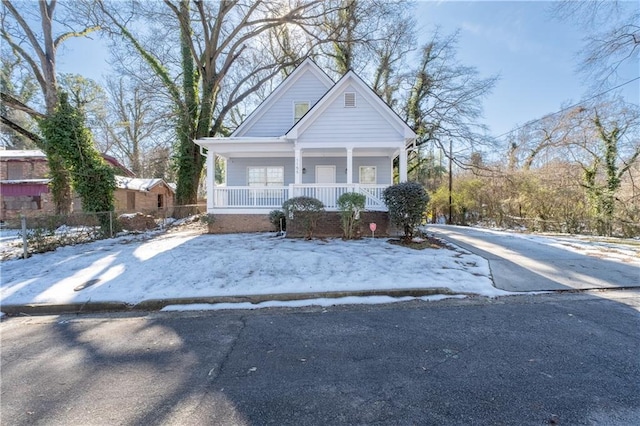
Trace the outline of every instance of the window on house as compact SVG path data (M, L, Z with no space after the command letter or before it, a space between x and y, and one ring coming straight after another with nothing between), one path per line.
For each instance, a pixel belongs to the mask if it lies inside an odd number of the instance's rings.
M284 186L284 167L278 166L280 167L248 167L248 186Z
M296 123L306 114L309 109L309 102L294 102L294 124Z
M356 107L356 93L354 92L348 92L344 93L344 107L348 108L349 107L354 108L352 107Z
M359 171L359 183L364 184L376 184L376 166L360 166Z
M128 191L127 194L127 211L130 211L135 210L135 192L131 191Z
M163 194L158 194L157 197L157 208L159 209L163 209L164 207L164 198Z
M24 179L25 177L23 173L23 164L24 163L20 162L11 161L7 163L7 180L15 180Z

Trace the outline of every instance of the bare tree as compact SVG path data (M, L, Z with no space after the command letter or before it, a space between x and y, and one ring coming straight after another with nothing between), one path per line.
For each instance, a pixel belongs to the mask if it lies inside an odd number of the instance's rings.
M85 116L87 125L95 136L101 134L101 128L107 117L107 110L106 106L108 99L107 94L102 86L95 81L77 74L66 73L59 75L59 87L68 94L71 105L80 110Z
M390 86L393 77L397 71L392 67L406 57L407 53L414 48L415 38L415 22L411 15L413 4L406 0L334 0L334 10L322 17L322 24L318 26L312 36L323 41L319 46L318 60L336 75L340 76L352 69L366 80L371 82L374 89L378 94L383 95L385 83Z
M225 119L230 112L268 81L295 62L286 57L268 61L255 40L268 36L268 31L274 28L286 26L300 28L317 21L326 11L323 2L314 0L290 4L286 2L256 1L245 3L236 1L209 2L184 0L178 1L164 0L165 9L159 11L154 3L152 14L162 14L168 30L175 29L171 34L171 52L164 51L168 47L146 42L145 38L135 32L139 29L127 24L127 18L121 4L102 3L102 9L111 28L130 43L159 78L172 101L176 112L178 147L175 154L178 169L177 204L194 204L197 200L197 190L203 165L203 158L193 140L201 137L221 134L224 130ZM173 62L159 61L162 55L173 57Z
M133 173L140 177L166 177L166 165L160 165L161 160L165 162L169 160L167 153L170 147L170 139L173 135L172 128L172 121L167 119L163 106L158 104L155 99L154 94L149 92L137 81L122 76L118 78L111 77L107 81L107 90L110 96L110 100L108 104L109 118L105 123L107 138L110 144L109 151L129 166Z
M2 52L0 59L0 92L12 98L21 99L26 103L32 103L36 100L38 88L34 78L23 66L23 62L20 57L12 55L4 43L1 48ZM26 149L38 147L34 141L38 139L36 122L25 112L18 109L10 108L3 100L0 104L0 115L2 119L2 125L0 129L1 146L12 149Z
M490 93L498 79L497 75L481 79L477 70L473 67L463 65L458 62L456 55L458 32L443 38L436 30L429 42L422 47L420 60L418 66L412 70L411 89L405 103L404 114L408 122L418 135L417 145L434 144L448 155L450 155L447 141L452 141L456 152L456 158L459 162L489 140L485 136L486 127L478 121L482 116L482 99Z
M618 214L618 210L624 210L626 215L632 218L637 214L634 209L625 207L627 203L633 204L637 186L635 182L639 176L633 175L640 158L640 110L637 105L627 103L619 98L604 100L600 98L597 102L568 108L560 113L547 116L533 122L519 130L509 146L510 167L512 171L518 170L535 173L535 170L548 169L550 165L567 164L566 170L570 173L571 185L581 187L589 209L586 214L595 224L595 229L598 233L610 235L613 231L613 223L615 219L626 220L623 215ZM628 197L620 192L623 187L630 188ZM562 200L554 199L558 204Z
M580 51L581 61L581 71L594 78L598 86L610 84L622 64L626 63L637 68L638 54L640 50L640 5L633 1L603 0L573 1L566 0L557 4L552 10L559 17L566 20L573 20L584 32L583 40L584 44Z

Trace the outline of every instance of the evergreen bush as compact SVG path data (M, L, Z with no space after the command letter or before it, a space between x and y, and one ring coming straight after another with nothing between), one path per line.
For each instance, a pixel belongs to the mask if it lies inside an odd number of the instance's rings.
M280 210L274 210L269 213L269 222L273 225L276 232L286 231L286 217L284 212Z
M360 212L364 210L366 199L365 195L354 192L348 192L343 194L338 198L337 203L340 213L341 224L343 231L343 237L346 239L352 239L356 237L356 230L360 222Z
M302 196L289 199L283 203L283 208L286 219L298 221L304 230L306 240L307 239L311 239L318 220L324 211L324 205L321 201L311 197Z
M416 227L420 225L429 200L429 196L423 186L416 182L404 182L386 188L383 193L383 199L389 210L389 214L391 222L402 228L404 233L403 240L407 242L411 241Z

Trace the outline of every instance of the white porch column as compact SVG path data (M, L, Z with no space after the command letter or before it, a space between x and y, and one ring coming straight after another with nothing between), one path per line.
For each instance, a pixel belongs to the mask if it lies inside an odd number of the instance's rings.
M301 184L302 178L302 160L301 149L297 148L295 150L295 184Z
M207 154L206 160L207 174L207 183L206 187L207 191L207 211L212 210L215 206L215 154L212 149L209 148Z
M406 182L407 180L407 172L408 168L407 161L407 152L406 148L402 148L400 151L399 158L399 182Z
M346 183L348 184L352 184L353 182L353 148L347 148L347 179Z

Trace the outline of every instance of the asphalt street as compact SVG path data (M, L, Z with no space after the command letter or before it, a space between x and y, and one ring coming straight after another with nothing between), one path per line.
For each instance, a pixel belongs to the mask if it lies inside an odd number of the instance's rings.
M636 290L617 291L513 296L499 299L475 298L429 302L418 301L385 305L183 313L102 314L5 318L1 324L1 425L329 425L334 424L423 425L640 425L640 292Z
M475 228L445 225L430 225L425 228L428 232L457 245L488 260L495 286L504 290L517 292L528 291L573 290L640 287L640 268L636 266L586 255L572 251L550 246L509 234L499 234Z

